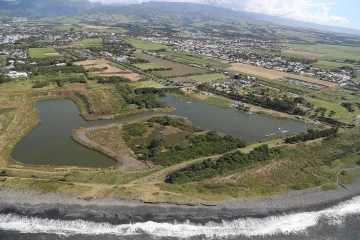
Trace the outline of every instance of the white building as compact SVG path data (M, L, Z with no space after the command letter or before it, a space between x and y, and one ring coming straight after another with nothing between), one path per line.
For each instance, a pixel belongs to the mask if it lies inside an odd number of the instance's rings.
M24 78L28 77L28 74L24 72L11 71L7 74L5 75L11 78Z

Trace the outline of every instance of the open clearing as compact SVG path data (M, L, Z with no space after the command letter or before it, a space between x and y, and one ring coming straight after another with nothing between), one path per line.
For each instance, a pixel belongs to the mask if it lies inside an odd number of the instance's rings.
M189 66L172 62L173 61L166 60L152 56L146 54L138 53L133 55L135 56L135 57L147 60L152 63L163 66L167 68L172 68L172 70L158 71L153 71L153 73L161 77L173 77L182 76L190 74L206 73L206 70Z
M303 51L291 50L283 50L283 53L287 54L300 56L303 57L304 57L321 58L327 55L325 54L318 53L312 52Z
M30 58L44 58L48 56L57 57L62 57L63 55L58 53L54 48L29 48L29 54Z
M230 66L231 65L226 62L222 62L216 59L209 58L205 56L193 53L187 52L172 52L169 51L161 53L161 54L171 58L173 61L178 62L184 64L193 64L206 66L210 66L216 68L225 68Z
M325 54L324 59L335 59L342 60L349 59L360 60L360 48L358 47L342 46L336 45L316 44L312 45L300 44L283 44L281 45L286 46L294 49L300 51L305 51L313 53Z
M335 83L320 80L313 78L296 75L278 71L270 69L267 69L255 66L239 63L234 63L231 68L228 69L232 70L237 71L249 74L266 78L275 80L278 79L285 77L297 79L308 82L322 85L330 87L334 87L338 85Z
M197 82L207 82L217 80L227 79L225 78L228 78L224 75L220 73L213 73L215 74L211 74L197 75L187 77Z
M73 63L76 65L81 65L87 70L91 68L97 68L102 69L106 68L106 70L105 71L97 72L92 72L91 74L95 76L119 76L127 78L131 80L132 81L136 81L141 77L136 73L134 73L130 71L125 71L114 66L110 65L108 61L104 59L100 59L96 60L89 60Z
M138 64L135 64L133 65L143 70L153 69L158 68L165 68L165 66L154 63L142 63Z
M144 50L148 51L153 50L168 49L169 47L165 45L160 44L151 42L149 41L139 40L141 39L128 38L130 39L126 39L125 41L130 44L134 47L138 49Z
M71 42L70 45L77 45L87 47L102 47L103 40L101 39L103 38L86 38L82 40L77 42Z

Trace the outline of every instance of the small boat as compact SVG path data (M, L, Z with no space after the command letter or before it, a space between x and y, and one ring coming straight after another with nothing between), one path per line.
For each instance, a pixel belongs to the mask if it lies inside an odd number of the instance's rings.
M286 133L290 131L288 130L283 130L282 133Z
M189 104L193 102L187 102Z
M272 136L277 134L275 133L270 134L266 135L266 137Z
M280 127L279 130L282 130L284 128Z

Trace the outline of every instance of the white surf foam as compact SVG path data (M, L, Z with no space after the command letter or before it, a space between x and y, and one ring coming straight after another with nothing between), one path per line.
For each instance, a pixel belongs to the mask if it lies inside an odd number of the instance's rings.
M157 237L169 237L188 238L196 236L203 236L207 238L216 238L240 236L245 236L249 237L258 236L266 236L282 234L305 234L307 229L317 225L321 219L331 224L341 224L344 217L355 214L360 214L360 197L355 198L334 207L319 211L299 213L275 216L271 216L264 218L246 218L229 221L223 221L221 224L210 222L204 225L196 225L189 222L180 224L174 223L159 223L151 222L117 225L113 225L106 223L98 223L80 220L69 221L44 219L29 217L24 217L12 214L0 214L0 229L7 231L15 231L23 233L47 233L63 235L106 235L129 236L145 234Z

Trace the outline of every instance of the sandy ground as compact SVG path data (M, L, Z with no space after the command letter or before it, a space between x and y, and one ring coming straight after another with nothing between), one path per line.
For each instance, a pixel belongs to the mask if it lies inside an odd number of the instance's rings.
M123 164L119 169L121 171L133 170L142 169L146 167L145 164L138 160L134 157L132 156L131 151L127 146L122 146L122 149L115 149L112 147L108 145L101 145L97 142L95 140L91 139L88 137L88 133L96 129L102 128L106 128L115 126L118 124L111 124L103 126L99 127L81 128L75 130L74 134L82 141L96 148L101 148L104 154L107 155L114 157Z
M89 60L77 62L73 63L76 65L82 65L85 69L96 68L108 68L105 70L106 71L90 73L96 76L120 76L125 77L131 80L131 81L135 81L139 80L140 76L136 73L134 73L130 71L125 71L116 67L110 65L108 61L104 59L100 59L96 60Z
M326 54L317 53L313 52L302 51L292 50L283 50L283 53L295 55L306 57L310 57L319 58L326 56Z
M335 83L320 80L313 78L282 72L270 69L266 69L261 67L254 66L240 63L234 63L229 69L258 76L263 77L270 79L277 79L285 77L293 78L312 83L320 84L326 86L330 87L334 87L338 85Z

